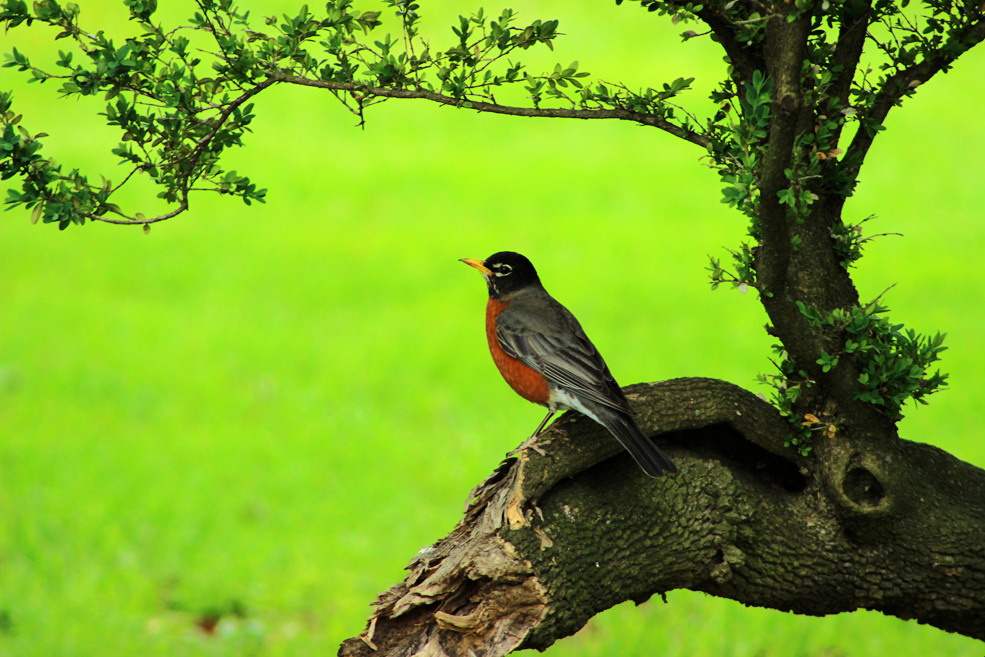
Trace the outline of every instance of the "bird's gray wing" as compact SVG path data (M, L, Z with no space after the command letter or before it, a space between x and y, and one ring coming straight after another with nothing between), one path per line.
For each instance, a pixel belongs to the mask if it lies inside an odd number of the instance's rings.
M501 313L497 319L497 334L500 344L506 353L544 375L552 386L560 388L584 401L591 401L627 413L632 413L630 406L597 349L587 337L575 317L563 306L551 298L549 303L539 303L536 314L520 304L511 305L508 312Z

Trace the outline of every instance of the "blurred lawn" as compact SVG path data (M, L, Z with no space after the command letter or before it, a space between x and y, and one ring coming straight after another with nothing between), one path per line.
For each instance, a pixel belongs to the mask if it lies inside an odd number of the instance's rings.
M742 219L722 206L715 174L698 163L698 148L629 124L518 120L403 102L372 109L366 131L327 94L279 88L259 99L256 128L234 165L270 189L268 205L248 207L227 199L199 198L192 213L153 228L151 233L100 224L66 230L31 225L25 212L6 213L0 224L0 655L333 655L340 640L361 631L374 595L396 581L415 552L445 533L457 519L469 489L533 428L541 412L513 395L493 371L481 330L485 291L480 279L456 260L510 248L530 255L549 289L577 313L623 383L683 376L716 376L753 388L755 373L769 369L765 318L754 296L707 289L706 256L736 245L744 231ZM951 387L905 419L903 435L940 446L974 463L985 464L979 426L984 231L980 195L984 141L979 114L984 48L895 111L867 164L861 188L846 210L849 219L879 214L867 231L905 233L872 241L856 278L865 299L897 283L887 297L895 319L921 331L947 330ZM642 607L620 606L550 650L555 655L628 654L770 656L981 653L977 642L867 612L814 620L765 611L682 591ZM557 17L568 36L539 61L572 61L607 80L652 83L698 74L697 87L710 90L722 64L710 43L681 45L674 29L634 8L540 0L520 6L524 18ZM51 132L48 151L97 171L117 172L107 150L116 140L93 116L101 104L57 101L54 86L26 88L11 69L1 69L0 88L15 87L28 130ZM432 34L445 34L461 4L436 0L424 6ZM84 2L104 29L119 26L117 2ZM2 41L31 52L51 34L17 30ZM293 2L254 2L256 16L295 6ZM197 629L196 618L224 616L212 635ZM687 102L700 109L704 90Z

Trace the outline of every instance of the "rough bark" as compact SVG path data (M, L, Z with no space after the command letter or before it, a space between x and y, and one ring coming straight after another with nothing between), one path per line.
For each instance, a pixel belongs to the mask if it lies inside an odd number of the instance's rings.
M811 462L783 445L790 426L770 405L741 388L713 379L681 379L627 388L642 425L678 463L680 474L656 479L647 478L604 430L578 414L566 414L542 439L547 457L528 450L505 462L473 492L464 517L449 535L413 558L406 579L378 597L366 632L342 644L339 655L501 656L521 647L542 649L580 629L593 615L625 600L641 601L678 587L698 590L753 605L812 615L871 609L985 640L985 472L931 446L898 440L888 453L829 448L826 468L813 472Z

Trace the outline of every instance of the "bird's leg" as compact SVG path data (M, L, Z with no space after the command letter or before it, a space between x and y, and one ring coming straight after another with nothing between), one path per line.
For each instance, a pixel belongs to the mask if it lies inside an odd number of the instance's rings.
M532 440L539 436L553 416L556 414L557 410L551 408L546 416L539 425L531 437Z
M546 453L536 444L536 440L547 424L557 411L555 409L551 409L547 415L537 428L531 437L527 439L516 448L506 455L511 456L527 448L532 449L541 455L546 456Z

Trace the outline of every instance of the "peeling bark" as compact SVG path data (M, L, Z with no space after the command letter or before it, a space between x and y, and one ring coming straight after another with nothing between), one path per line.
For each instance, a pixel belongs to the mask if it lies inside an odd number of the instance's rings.
M542 649L580 629L594 614L626 600L644 601L652 595L683 587L755 605L815 616L869 608L985 640L985 472L931 446L897 440L891 454L828 449L824 469L783 445L790 426L770 405L741 388L712 379L680 379L627 388L641 424L675 460L681 473L657 479L647 478L602 428L570 412L542 436L546 457L528 450L506 461L473 491L465 515L449 535L413 558L406 579L378 597L366 633L343 643L339 655L501 656L520 648Z

